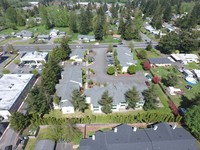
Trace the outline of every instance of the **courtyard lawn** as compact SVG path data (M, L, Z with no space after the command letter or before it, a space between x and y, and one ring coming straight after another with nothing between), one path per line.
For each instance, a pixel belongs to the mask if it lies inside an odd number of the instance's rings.
M189 63L186 65L184 66L188 69L200 69L200 64L194 63L196 62L192 62L190 63Z
M133 60L137 60L137 63L135 67L136 72L139 71L143 71L144 70L142 64L142 60L140 60L137 56L137 54L135 50L133 52Z
M155 58L160 57L160 55L158 51L154 49L150 50L152 51L147 51L146 49L147 57L148 58ZM144 49L141 48L137 49L138 52L142 50L146 50Z

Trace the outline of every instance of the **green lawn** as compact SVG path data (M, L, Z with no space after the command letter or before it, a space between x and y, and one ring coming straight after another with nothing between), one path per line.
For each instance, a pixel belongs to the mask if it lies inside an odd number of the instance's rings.
M200 69L200 64L194 63L196 62L190 62L192 63L188 63L185 67L188 69Z
M144 70L142 64L142 60L138 59L137 55L134 49L133 54L133 60L137 60L137 64L135 68L136 72L139 71L143 71Z
M119 40L113 39L114 38L110 35L109 35L105 37L104 38L101 42L100 40L100 43L119 43Z
M6 39L0 42L0 45L2 45L6 44L11 41L18 40L21 38L9 38L7 39Z
M25 148L25 150L34 150L35 149L35 145L37 141L37 139L29 139L27 144Z
M191 90L187 90L185 86L187 85L187 83L183 77L183 75L176 69L172 67L156 67L158 68L153 68L152 71L153 71L155 75L157 75L161 78L165 77L166 75L170 73L174 73L177 74L178 78L178 82L176 86L174 87L179 88L184 91L184 97L185 95L188 99L192 99L195 95L195 94L199 92L200 87L200 83L196 84L198 85L193 85ZM174 102L177 105L175 106L180 106L182 100L182 96L180 95L170 95L170 97ZM164 89L168 88L166 86L162 84L162 85L164 88Z
M147 51L146 49L147 57L148 58L155 58L160 57L160 55L158 51L154 49L150 50L152 51ZM138 52L145 49L140 48L136 50L138 51Z

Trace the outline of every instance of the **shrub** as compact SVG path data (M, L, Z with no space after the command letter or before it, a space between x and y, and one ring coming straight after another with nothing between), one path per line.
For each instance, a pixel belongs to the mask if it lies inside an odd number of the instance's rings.
M147 60L143 62L143 66L144 70L150 70L151 66L149 62Z
M115 67L111 66L107 68L107 74L110 75L114 75L115 71Z
M94 82L90 79L88 82L89 85L92 85L93 83Z
M4 74L9 74L10 72L10 70L8 69L3 69L2 72Z
M130 74L135 74L135 66L134 65L130 65L128 68L127 72Z
M147 58L147 54L145 49L143 49L137 53L139 54L137 55L139 59L146 59Z
M154 76L153 78L153 82L156 84L157 84L161 81L159 77L158 76Z
M152 45L150 44L148 44L146 48L147 51L151 51L152 49Z

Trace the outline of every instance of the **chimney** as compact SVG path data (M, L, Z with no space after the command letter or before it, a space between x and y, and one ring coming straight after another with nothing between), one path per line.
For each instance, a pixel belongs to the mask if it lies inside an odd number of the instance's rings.
M136 132L137 131L137 127L134 127L133 130L133 132Z
M177 125L175 123L172 127L173 130L176 129Z
M95 140L95 135L92 135L92 140Z
M117 131L117 127L115 127L114 130L115 134Z
M158 126L156 125L155 124L153 130L157 130Z

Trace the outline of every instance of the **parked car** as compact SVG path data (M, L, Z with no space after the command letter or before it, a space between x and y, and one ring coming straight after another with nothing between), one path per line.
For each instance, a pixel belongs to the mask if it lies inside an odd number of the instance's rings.
M113 47L117 47L117 45L113 45Z
M24 71L23 70L19 70L18 73L24 73Z
M151 82L152 78L151 76L147 74L146 77L148 80L149 82L150 80Z
M192 88L192 86L190 85L186 85L186 88L189 90L193 89Z
M145 84L149 87L150 87L150 83L147 81L145 81Z

